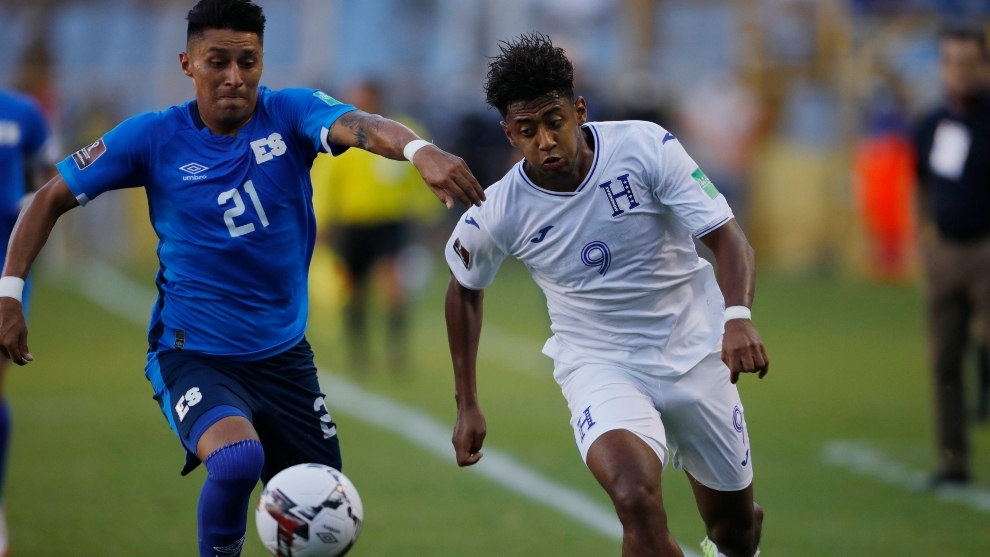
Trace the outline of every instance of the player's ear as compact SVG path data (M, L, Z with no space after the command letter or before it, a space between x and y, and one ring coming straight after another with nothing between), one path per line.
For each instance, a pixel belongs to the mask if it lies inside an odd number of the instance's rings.
M181 52L179 56L180 65L183 73L189 77L192 77L191 66L191 60L189 56L186 52Z
M513 147L518 147L518 146L513 139L511 130L506 122L502 121L500 124L508 140Z
M587 108L585 99L581 96L578 96L574 103L574 109L577 120L579 125L584 125L587 120Z

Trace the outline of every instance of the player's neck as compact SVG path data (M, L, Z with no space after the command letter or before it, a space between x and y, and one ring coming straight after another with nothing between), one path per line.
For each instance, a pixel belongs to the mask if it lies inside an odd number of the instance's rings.
M588 129L581 127L581 140L577 141L578 147L571 173L561 176L550 176L537 172L535 168L527 162L524 165L524 170L529 178L539 187L551 191L565 193L574 192L586 179L593 163L595 153L594 136Z
M208 111L203 111L203 105L197 102L194 109L198 114L200 122L214 135L222 135L236 137L239 130L245 126L250 121L253 116L253 111L245 118L236 122L224 122L216 117Z

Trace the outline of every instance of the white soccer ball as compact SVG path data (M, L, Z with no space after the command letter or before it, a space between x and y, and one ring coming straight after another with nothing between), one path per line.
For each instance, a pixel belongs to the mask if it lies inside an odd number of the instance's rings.
M338 470L321 464L299 464L279 472L269 481L260 498L256 513L256 524L262 542L271 553L279 557L341 557L347 553L358 538L363 520L363 507L359 494L350 480Z

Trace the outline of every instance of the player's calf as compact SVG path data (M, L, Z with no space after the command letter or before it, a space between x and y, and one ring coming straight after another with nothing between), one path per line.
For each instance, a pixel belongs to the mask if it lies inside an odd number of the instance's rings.
M709 538L717 547L721 555L725 557L753 557L757 554L761 531L763 512L759 506L754 504L754 513L750 516L737 517L719 522L707 528Z
M257 439L245 439L221 447L210 454L204 461L208 473L200 497L198 510L199 526L199 552L202 557L239 557L245 538L248 506L251 494L261 475L265 460L262 445Z

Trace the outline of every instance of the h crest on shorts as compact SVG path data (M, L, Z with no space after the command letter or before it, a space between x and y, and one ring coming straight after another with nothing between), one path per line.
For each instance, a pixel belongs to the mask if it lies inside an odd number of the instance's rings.
M588 430L596 424L591 416L590 407L589 405L583 412L582 416L576 423L581 437L581 441L583 441L586 435L585 431Z

